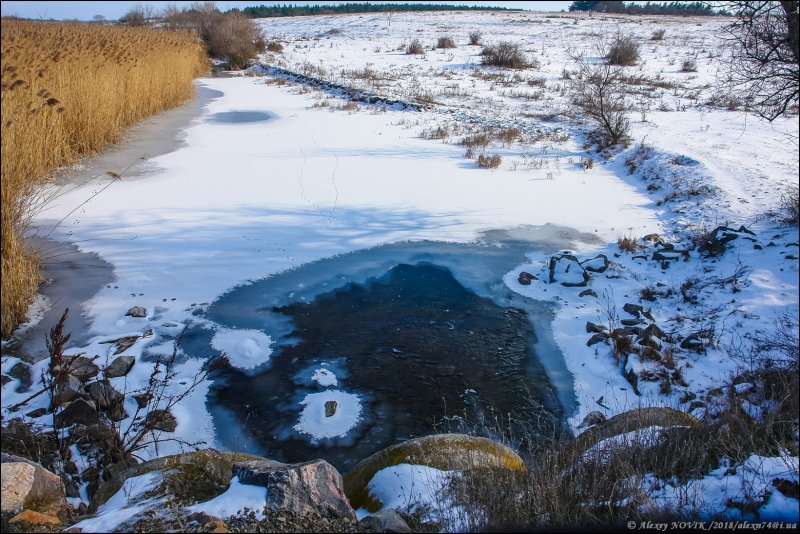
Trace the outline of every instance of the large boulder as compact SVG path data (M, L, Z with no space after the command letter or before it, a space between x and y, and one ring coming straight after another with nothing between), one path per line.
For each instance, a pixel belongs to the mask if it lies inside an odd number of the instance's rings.
M68 505L66 499L64 485L59 477L42 466L24 458L18 456L2 453L0 457L1 485L0 493L3 497L0 501L3 513L17 513L25 509L44 514L63 517L68 513Z
M355 514L345 494L341 476L335 468L323 460L317 460L294 464L286 464L270 460L236 462L232 471L242 484L266 487L266 507L276 511L286 511L300 515L311 514L327 517L338 517L355 519Z
M405 533L412 533L413 531L402 517L394 509L385 509L366 516L358 522L370 532Z
M382 508L382 503L371 495L368 488L369 483L377 472L383 469L400 464L406 464L426 466L445 471L457 470L464 471L474 469L501 469L515 471L524 471L525 467L521 458L512 450L490 439L460 434L441 434L417 438L383 449L358 463L344 476L344 488L352 506L356 508L364 508L369 512L375 513Z

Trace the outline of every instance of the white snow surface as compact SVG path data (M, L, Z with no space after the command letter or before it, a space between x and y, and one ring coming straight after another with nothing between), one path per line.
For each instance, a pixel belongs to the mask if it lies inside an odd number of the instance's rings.
M649 497L652 503L667 511L680 512L689 506L697 511L701 519L724 518L734 520L798 523L798 499L788 498L775 488L772 482L778 478L798 484L798 458L784 454L773 457L752 455L740 464L732 465L726 461L718 468L708 473L705 477L682 484L660 480L650 474L645 483L650 489ZM734 503L746 504L753 501L762 503L755 514L746 507L740 508L729 504Z
M599 297L578 297L579 289L547 283L546 263L552 251L537 251L504 278L507 286L521 294L559 303L552 330L574 380L578 409L568 419L574 430L592 409L610 416L640 406L662 405L688 409L687 393L701 395L728 383L739 365L724 350L750 333L769 331L777 317L798 315L798 231L766 217L798 175L798 122L795 116L770 122L717 103L716 75L723 48L721 18L635 17L575 14L450 13L374 14L265 19L260 22L270 38L284 42L285 54L263 56L263 63L430 107L418 112L357 104L354 109L339 109L346 101L327 92L262 76L200 79L198 85L221 93L180 134L181 146L150 161L144 174L138 164L96 198L85 201L108 181L103 173L85 186L66 185L33 222L44 233L63 218L51 237L70 242L114 265L115 281L82 305L95 337L73 351L108 356L110 345L100 342L153 329L156 335L139 341L125 354L173 353L166 324L211 323L193 313L234 287L331 256L395 241L430 239L469 243L483 230L557 224L596 234L606 245L571 244L581 261L604 252L613 263L606 273L593 275L589 286ZM568 118L572 108L564 89L577 68L574 57L595 55L596 35L612 35L619 30L642 42L641 85L632 87L630 97L633 144L607 160L584 145L587 124ZM606 343L587 348L586 321L606 323L610 306L621 309L624 302L644 304L664 330L686 335L702 327L714 328L716 338L703 355L679 352L675 361L683 379L663 393L657 381L639 381L640 396L623 377ZM659 262L618 253L616 238L657 232L678 242L692 232L722 224L743 225L756 232L755 242L739 237L718 261L703 261L696 253L662 270ZM297 429L316 437L340 436L356 424L360 408L356 396L333 390L307 396ZM229 354L233 365L247 371L269 361L271 340L264 333L205 325L215 331L213 347ZM215 430L205 405L208 383L203 383L174 410L179 422L174 438L215 446ZM480 47L467 45L467 33L478 29L487 44L510 39L540 66L517 72L480 66ZM461 138L491 128L519 128L519 138L510 142L495 141L484 152L503 156L500 168L486 171L465 157ZM130 390L146 385L153 365L140 359L127 377L111 379L116 388ZM231 111L266 112L272 117L262 122L227 124L214 118ZM688 279L730 279L698 288L698 304L682 302L680 288ZM3 386L3 411L30 394L16 392L16 379ZM333 394L342 395L333 421L320 421L320 407ZM177 366L179 382L200 372L202 362L190 357ZM675 291L652 303L638 300L642 289L651 286ZM418 37L429 50L419 56L405 54L401 47ZM452 36L458 48L430 50L438 36ZM626 370L652 372L652 363L631 358ZM180 452L169 442L142 454L153 456ZM146 319L124 316L133 304L149 309ZM523 269L540 277L526 287L516 281ZM439 125L450 132L443 140L423 138ZM686 58L696 59L697 73L680 72ZM664 41L648 41L653 29L666 29ZM25 409L44 407L48 400L41 395ZM1 366L4 373L17 362L5 356ZM39 377L47 362L35 363L32 376ZM780 509L780 495L772 492L769 503Z
M368 483L368 489L371 496L382 503L382 509L397 509L411 511L418 509L436 511L443 502L442 492L446 486L450 472L436 469L428 466L402 463L379 470ZM369 514L364 508L356 511L358 520Z
M344 436L357 425L361 418L362 405L358 395L338 390L325 390L325 391L308 394L300 403L302 407L298 423L293 428L301 433L307 434L316 439L332 438ZM335 413L327 418L325 414L325 403L332 400L337 403Z
M267 488L259 486L249 485L241 483L238 476L233 476L228 489L223 493L210 500L187 507L187 511L191 513L202 512L222 518L234 516L246 508L254 512L259 520L263 519L267 493Z
M324 368L315 369L310 378L321 386L336 386L338 382L337 376L331 370Z

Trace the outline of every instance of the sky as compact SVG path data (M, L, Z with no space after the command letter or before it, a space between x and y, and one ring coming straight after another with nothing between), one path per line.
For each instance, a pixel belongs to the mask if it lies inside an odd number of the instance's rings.
M192 3L187 1L106 1L102 2L88 1L1 1L0 11L4 17L10 15L38 19L69 19L90 20L96 15L101 15L110 20L121 18L134 4L150 5L159 11L172 2L180 7ZM499 6L542 11L556 11L567 10L572 1L462 1L434 0L430 2L414 0L402 0L403 2L436 3L482 6ZM271 1L217 1L217 6L223 11L236 7L241 8L254 5L274 5L311 3L316 4L338 4L365 0L349 0L302 2L287 0ZM373 3L386 3L377 1Z

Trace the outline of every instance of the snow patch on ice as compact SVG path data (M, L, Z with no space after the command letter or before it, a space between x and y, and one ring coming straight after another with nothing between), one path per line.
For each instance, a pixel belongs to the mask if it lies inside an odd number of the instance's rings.
M211 343L213 348L225 353L233 366L244 370L253 369L268 361L271 352L271 338L261 331L249 329L234 329L220 328L213 337Z
M300 415L300 420L293 428L299 432L307 434L317 439L339 437L345 436L361 419L362 408L359 396L339 390L328 390L307 395L301 402L303 409ZM337 403L336 411L331 417L325 417L325 403L332 400Z
M321 368L315 370L310 378L317 383L322 386L336 386L338 382L336 375L330 370L325 368Z

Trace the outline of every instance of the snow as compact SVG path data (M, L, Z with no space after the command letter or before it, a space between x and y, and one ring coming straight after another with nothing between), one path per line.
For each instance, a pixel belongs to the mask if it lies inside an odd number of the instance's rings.
M107 502L100 506L95 516L76 523L73 527L80 528L82 532L111 532L124 523L148 509L157 508L159 504L164 503L166 499L143 498L144 494L157 488L163 479L162 475L156 472L152 472L126 479L119 491L112 496Z
M691 504L697 511L701 519L707 519L722 517L735 520L778 521L797 524L798 520L798 499L787 498L774 487L772 482L776 479L798 482L798 459L784 454L780 456L770 457L752 455L740 464L732 466L726 461L718 468L710 472L702 479L690 481L682 485L659 480L650 475L645 483L651 485L650 502L668 511L678 512ZM757 514L730 505L732 503L745 503L751 500L762 503L757 509Z
M227 355L231 363L235 367L245 370L253 369L266 362L271 352L271 338L261 331L255 330L240 330L219 328L210 342L213 348Z
M298 432L309 435L315 439L331 438L344 436L357 425L361 418L362 405L358 395L338 390L327 390L320 392L308 394L300 403L302 409L298 423L294 427ZM325 404L331 401L338 403L335 412L331 417L326 417Z
M336 375L330 370L325 368L315 369L312 374L311 379L317 383L322 386L336 386L338 382Z
M236 515L245 508L254 512L259 520L263 519L268 489L264 487L249 485L241 483L238 476L233 476L228 489L223 493L210 500L187 507L187 511L191 513L202 512L216 517L225 518Z
M383 504L381 509L420 510L437 510L443 501L442 492L446 485L451 472L439 470L428 466L403 463L384 468L375 473L367 486L371 497L378 500ZM364 509L360 509L356 511L359 520L369 513Z

